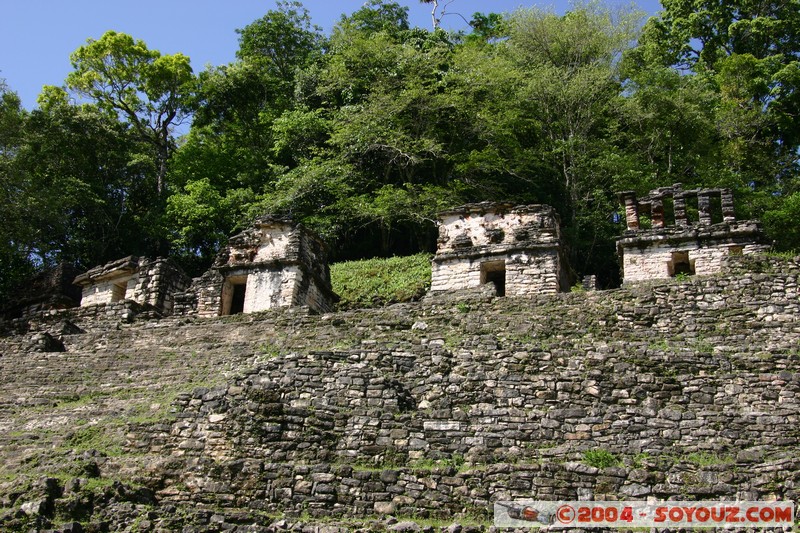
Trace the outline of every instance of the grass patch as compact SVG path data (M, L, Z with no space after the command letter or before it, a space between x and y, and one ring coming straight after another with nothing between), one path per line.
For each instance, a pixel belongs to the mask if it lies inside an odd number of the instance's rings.
M431 285L431 255L423 253L404 257L380 258L336 263L330 266L332 288L341 298L338 306L343 309L377 307L393 303L409 301L421 298Z
M605 468L619 466L621 463L620 459L614 454L604 449L599 449L595 450L587 450L583 455L583 462L589 466L600 468Z
M453 467L460 471L464 468L465 462L464 457L459 454L454 454L451 458L435 460L433 459L419 459L409 463L408 467L417 470L429 470Z
M732 456L726 455L721 455L709 452L695 452L686 456L686 461L701 467L719 465L725 465L732 464L736 461Z
M96 450L109 456L120 456L123 452L123 441L122 436L117 427L113 425L106 427L102 425L80 427L66 439L64 444L66 448L70 448L77 452L82 452L92 450Z

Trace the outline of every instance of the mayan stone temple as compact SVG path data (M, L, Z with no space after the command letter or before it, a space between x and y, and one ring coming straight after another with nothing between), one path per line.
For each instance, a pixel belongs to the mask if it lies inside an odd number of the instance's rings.
M620 201L625 207L627 230L617 242L624 282L668 278L680 275L705 275L719 272L727 256L751 254L770 249L759 222L754 220L736 221L732 191L728 189L705 189L683 190L680 183L669 187L658 188L638 200L634 191L619 192ZM644 227L641 215L649 217L650 227Z
M132 301L142 305L147 305L165 315L172 314L175 292L185 290L191 280L168 259L161 258L151 259L128 256L91 269L75 278L73 283L83 288L80 303L81 307L112 304L117 302Z
M462 206L439 214L439 234L437 252L433 260L431 292L436 293L476 288L491 283L497 296L522 296L534 294L556 293L568 286L565 263L562 257L559 220L554 208L546 205L534 205L514 206L510 204L484 202Z
M306 306L317 312L330 311L338 298L331 289L326 245L316 234L290 219L268 215L256 220L250 228L232 237L216 258L214 265L201 277L195 278L187 291L176 295L176 314L207 316L215 316L254 312L281 307Z

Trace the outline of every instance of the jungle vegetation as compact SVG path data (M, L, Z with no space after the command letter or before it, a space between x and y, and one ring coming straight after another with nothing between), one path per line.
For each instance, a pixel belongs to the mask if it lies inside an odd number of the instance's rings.
M262 213L291 214L328 240L335 261L434 251L436 211L481 200L552 204L559 212L572 266L578 274L597 273L605 283L613 283L617 270L613 239L622 232L616 191L630 189L640 192L679 182L686 187L732 187L740 217L761 217L778 250L800 250L800 176L797 171L800 136L800 0L663 0L661 15L646 20L636 10L614 9L600 2L581 3L565 14L527 7L508 14L474 13L468 32L450 33L438 28L410 27L407 8L387 0L372 0L356 12L343 16L328 34L312 24L309 12L298 2L285 2L238 31L239 48L235 62L194 72L186 55L163 55L132 36L113 31L89 40L71 55L73 70L59 87L44 87L35 110L25 110L12 87L0 85L0 294L38 270L65 260L86 268L126 255L171 255L194 275L206 269L224 239Z

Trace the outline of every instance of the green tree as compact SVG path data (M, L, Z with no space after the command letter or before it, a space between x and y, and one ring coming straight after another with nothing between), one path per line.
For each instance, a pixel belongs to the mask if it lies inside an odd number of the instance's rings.
M542 200L559 208L570 243L572 265L580 271L594 271L613 262L613 248L606 244L615 233L609 215L615 205L612 193L615 173L621 160L613 140L620 113L620 98L623 88L619 67L619 57L636 39L640 16L639 12L623 11L615 12L597 3L588 3L562 15L536 9L520 9L512 15L508 50L527 81L520 95L527 104L526 112L540 121L539 156L547 163L548 171L541 176L548 181L541 189L544 193Z
M486 14L477 12L472 15L472 18L469 23L473 31L465 37L468 41L481 42L490 42L499 40L508 37L508 19L499 13L490 13Z
M109 31L97 40L90 40L71 55L74 71L67 76L66 85L79 94L96 102L100 107L119 113L131 126L141 141L151 146L154 151L157 170L156 179L156 190L159 197L164 196L169 159L175 147L171 129L187 117L188 92L193 76L189 58L182 54L164 55L157 51L148 49L144 42L125 34Z
M0 219L3 223L0 227L0 298L5 298L13 288L31 273L33 267L25 244L31 237L29 229L18 211L19 204L17 200L23 193L25 185L22 176L13 165L22 143L22 127L26 118L26 112L22 109L20 97L9 89L5 81L0 78Z
M632 77L639 87L646 88L646 79L665 69L682 72L687 86L704 89L715 98L707 104L714 112L713 120L716 140L709 156L712 163L688 172L688 181L702 182L710 185L719 183L734 187L740 200L738 204L745 215L758 216L772 209L781 210L780 204L800 188L798 180L798 149L800 141L800 128L796 119L800 108L800 2L796 0L772 1L742 0L664 0L661 16L650 19L645 26L639 44L625 59ZM698 171L707 175L691 175Z
M333 31L332 38L337 39L343 39L342 34L350 34L354 31L364 34L385 33L396 39L409 29L408 8L403 6L396 2L383 0L368 0L360 9L348 16L343 15ZM343 45L339 44L340 50Z
M40 96L40 107L29 114L23 128L23 138L13 165L24 185L15 200L19 218L34 231L27 243L28 253L36 257L39 263L46 264L64 260L87 268L125 254L140 254L148 252L157 240L160 213L152 204L153 177L148 175L152 167L147 159L139 155L148 150L116 116L91 104L70 105L64 92L53 89Z
M278 9L269 11L265 16L237 31L240 36L237 56L241 61L253 63L257 66L263 81L276 85L281 96L290 101L294 92L294 79L297 72L311 64L317 54L321 53L324 43L320 28L312 24L309 12L298 2L277 2Z
M194 120L191 131L173 159L169 180L177 186L168 202L166 218L170 238L185 266L191 270L214 255L221 238L243 224L261 208L259 200L283 174L298 164L300 156L310 154L303 146L309 147L324 128L305 137L307 127L313 129L322 118L314 111L304 118L305 108L295 110L295 77L320 60L326 42L319 28L311 24L308 12L297 2L279 2L277 8L239 31L239 48L236 62L207 70L197 76L193 102Z

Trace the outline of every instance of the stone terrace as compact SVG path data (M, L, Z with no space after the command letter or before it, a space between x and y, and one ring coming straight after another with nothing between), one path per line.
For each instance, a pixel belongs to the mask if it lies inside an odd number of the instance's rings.
M797 262L738 257L725 275L631 286L614 291L563 294L526 298L492 298L476 294L432 298L419 303L314 316L295 310L208 319L174 319L88 325L75 320L86 333L60 335L65 353L35 353L33 333L0 339L0 453L3 461L0 528L22 530L80 522L88 527L133 530L267 531L287 526L309 531L323 523L370 530L393 528L391 516L431 524L461 523L477 531L490 522L489 503L499 499L643 499L647 497L705 499L797 499L800 474L800 311ZM593 464L586 451L608 452L608 464ZM55 338L66 328L56 321L50 327Z

